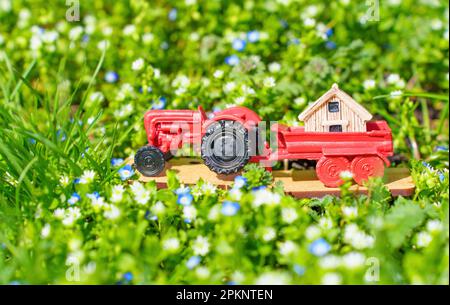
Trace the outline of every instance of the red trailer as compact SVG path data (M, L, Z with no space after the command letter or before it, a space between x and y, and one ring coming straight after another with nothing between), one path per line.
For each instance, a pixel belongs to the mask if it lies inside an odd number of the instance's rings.
M261 162L269 167L274 161L307 159L317 161L316 170L318 178L328 187L336 187L342 183L341 172L350 172L355 180L359 185L370 177L383 176L385 166L389 166L388 156L392 156L393 150L391 130L385 121L370 121L366 123L365 131L355 132L315 132L305 131L305 127L295 127L278 124L272 125L271 130L276 136L276 148L271 148L261 130L262 121L254 111L244 107L233 107L217 113L209 120L200 106L197 111L187 110L150 110L145 115L144 122L149 144L138 150L135 156L135 166L144 176L156 176L162 172L165 162L184 144L189 144L199 151L206 165L219 174L230 174L238 172L249 162ZM336 127L329 127L334 131Z

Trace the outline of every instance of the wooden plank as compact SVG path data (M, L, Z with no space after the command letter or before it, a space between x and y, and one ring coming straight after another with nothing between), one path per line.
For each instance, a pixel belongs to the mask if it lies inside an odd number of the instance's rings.
M140 176L139 180L145 182L154 180L159 188L164 188L167 184L166 170L170 169L176 172L181 182L187 185L196 184L200 178L222 188L228 188L233 182L236 175L219 175L211 171L203 163L202 159L198 158L174 158L166 163L166 167L162 174L156 177L148 177ZM276 170L272 172L275 181L283 181L285 192L298 198L305 198L322 197L328 195L333 195L338 196L340 192L339 188L326 188L316 177L315 170L300 170L293 169L289 170ZM415 186L407 168L386 168L384 179L387 187L393 196L411 196L414 194ZM367 194L367 188L359 186L355 184L351 188L355 193L362 194Z

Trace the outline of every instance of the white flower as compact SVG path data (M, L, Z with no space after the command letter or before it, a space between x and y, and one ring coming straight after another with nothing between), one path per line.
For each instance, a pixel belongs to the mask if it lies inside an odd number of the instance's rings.
M320 237L321 235L321 229L316 225L311 225L306 229L305 234L305 235L308 240L314 240Z
M305 26L306 27L310 28L315 26L316 24L316 20L313 18L305 18L303 22L303 23Z
M357 217L358 215L358 211L357 207L342 206L342 212L344 216L350 219L353 219Z
M254 198L252 203L254 207L258 207L264 204L269 205L278 205L281 199L280 195L276 193L273 193L265 188L253 192L253 194Z
M185 218L191 220L195 219L196 215L197 215L197 211L195 207L191 205L188 205L183 207L183 213Z
M264 87L269 88L271 88L275 86L276 85L275 80L273 77L266 77L263 81L263 83Z
M400 76L397 74L389 74L386 80L388 84L393 84L397 83L400 79Z
M91 93L89 97L90 101L94 102L98 102L99 103L103 102L105 98L102 92L97 91L95 92Z
M137 71L139 71L143 69L145 63L143 58L139 58L134 61L133 60L132 66L132 70Z
M363 266L365 262L365 256L362 254L358 252L350 252L343 256L343 264L349 269L355 269Z
M426 225L427 229L430 233L440 232L442 230L443 226L441 221L437 220L429 220Z
M66 259L66 265L70 265L79 264L81 263L84 257L84 252L81 250L77 250L68 254L67 258Z
M47 31L42 35L42 39L44 42L49 44L54 42L58 39L59 35L58 32L54 31Z
M136 26L131 24L124 26L123 32L124 36L130 36L136 32Z
M48 223L44 225L41 231L41 236L44 240L46 238L50 235L51 229L50 223L49 225Z
M59 182L61 186L65 187L69 185L69 177L65 175L62 175L59 180Z
M224 73L224 71L220 70L216 70L213 74L214 77L218 79L221 79L223 77Z
M341 258L335 255L327 255L320 259L319 264L322 269L335 269L339 267L342 263L342 262Z
M104 213L104 217L108 219L117 219L120 215L121 214L120 210L117 206L110 204L111 205L107 205L105 210Z
M76 26L70 30L68 35L70 40L76 40L81 37L82 34L84 30L82 26Z
M108 26L104 27L102 30L102 34L105 36L111 36L113 34L113 30L114 31L112 27Z
M196 4L197 2L197 0L185 0L185 2L186 6L190 6Z
M267 242L273 240L276 236L276 231L271 227L267 227L263 229L262 239Z
M150 197L150 192L139 182L135 181L130 187L130 188L134 195L134 200L138 203L142 205L146 204L149 201Z
M289 284L291 279L289 275L286 273L278 272L272 271L274 272L267 272L262 274L256 279L255 284L258 285L285 285Z
M281 210L281 214L283 222L290 224L294 222L298 217L298 215L295 209L293 208L284 208Z
M145 45L149 45L154 39L154 34L152 33L146 33L142 35L142 40Z
M281 65L277 62L273 62L268 65L269 72L270 71L272 73L276 73L280 71L281 67Z
M243 272L239 271L235 271L231 276L232 281L236 282L237 283L242 283L245 279L245 274Z
M53 213L54 217L58 219L62 219L64 217L65 211L63 208L58 208L56 209L55 209Z
M244 95L253 95L255 94L255 90L251 87L244 85L243 86L242 84L241 89Z
M106 207L107 203L105 202L103 197L99 197L93 196L91 198L91 204L94 210L97 211L98 211L103 208Z
M338 285L342 283L342 277L340 274L336 273L326 273L322 278L322 279L321 283L324 285Z
M299 106L304 104L306 103L306 99L303 97L298 97L294 99L294 103L297 105L299 105Z
M375 80L371 79L370 79L363 81L363 87L367 90L369 90L375 88L376 84Z
M80 209L77 207L69 207L65 212L64 218L62 220L63 225L68 226L72 226L75 221L81 216Z
M397 98L401 97L402 93L403 94L402 90L394 90L396 91L392 91L390 94L390 97L393 98Z
M109 40L102 40L97 44L97 48L102 51L108 49L110 45L110 44Z
M233 200L238 201L240 200L242 196L242 191L241 193L240 189L234 188L232 188L228 193L230 197Z
M200 279L205 279L209 277L210 276L210 272L208 268L203 266L201 266L196 268L196 273L197 277L202 278Z
M158 216L159 216L165 213L166 208L164 204L160 201L157 201L154 206L151 207L151 212Z
M179 96L183 95L187 91L185 87L179 87L181 88L177 88L175 91L175 93L178 97Z
M343 238L344 242L351 245L356 249L362 249L369 248L373 247L375 241L374 237L371 236L360 230L357 225L352 223L352 224L347 225L344 230L344 234Z
M110 201L114 203L118 203L118 202L122 201L123 197L124 189L123 185L114 185L112 189L112 192L111 196Z
M417 247L421 248L426 247L430 244L432 240L432 236L427 232L423 231L424 232L419 232L416 237L416 243Z
M180 246L180 243L178 239L174 237L172 238L166 239L163 243L163 249L169 251L169 252L173 252L177 250Z
M201 188L204 193L207 194L214 194L216 192L217 188L216 186L209 182L208 182L204 184L203 184Z
M154 68L153 71L153 75L155 79L159 79L160 77L160 70L156 68Z
M331 218L325 217L323 217L319 220L318 225L323 229L328 230L332 228L333 226L333 222Z
M93 182L94 179L96 174L95 173L93 170L85 170L79 180L79 183L82 184L88 184L92 182Z
M195 255L205 256L209 251L210 247L210 245L207 238L202 236L198 236L193 243L192 248Z
M290 241L284 241L286 242L279 243L278 246L279 250L281 255L286 256L287 256L293 253L297 250L297 246L294 242Z
M239 96L241 97L236 97L234 100L237 105L240 105L244 103L245 101L245 97L243 96Z
M221 211L221 205L217 204L218 205L214 205L210 210L208 214L208 219L212 221L214 221L218 219L220 215Z
M349 180L353 178L353 173L351 171L345 170L341 172L340 171L339 177L340 175L340 178L345 180Z
M172 86L177 88L180 87L188 87L190 84L191 83L189 78L187 76L183 75L178 75L172 82Z
M224 86L223 88L224 92L228 93L232 91L236 88L236 86L235 82L227 82Z

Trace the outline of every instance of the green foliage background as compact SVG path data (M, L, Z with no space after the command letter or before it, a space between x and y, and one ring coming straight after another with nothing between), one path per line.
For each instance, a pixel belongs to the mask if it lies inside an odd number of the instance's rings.
M65 1L2 0L0 7L0 283L34 284L39 283L274 283L311 284L448 283L448 96L449 80L448 3L444 1L380 1L379 20L361 21L370 7L363 1L313 1L291 0L247 1L143 1L80 1L80 21L67 22ZM297 115L335 82L377 117L388 121L395 139L395 166L410 167L417 187L414 197L392 199L380 180L371 181L369 196L355 197L344 184L340 198L296 200L283 194L280 184L257 193L251 187L271 181L258 168L247 168L248 184L237 194L215 189L203 181L191 189L196 215L189 224L185 222L186 212L174 192L181 186L172 172L169 188L161 191L149 182L140 193L148 200L141 205L130 182L120 180L121 166L111 166L111 158L127 158L146 142L141 116L164 97L167 109L204 107L209 110L221 109L237 103L254 109L266 120L278 120L291 125L298 124ZM70 211L68 200L76 191L81 197L75 205L80 211L71 224L55 216L55 210ZM226 200L237 201L240 208L234 216L222 215L221 208ZM331 247L326 254L320 255L310 247L316 239ZM106 204L98 209L87 195L97 191ZM90 183L75 184L75 179L85 176L87 169L96 174ZM123 199L115 203L113 186L124 185ZM379 278L372 282L368 273L374 265L379 265ZM233 48L235 39L246 40L245 48L240 51ZM193 255L200 258L199 264L191 268L186 264ZM233 54L239 58L239 65L230 66L227 61ZM247 34L257 30L258 40L250 42ZM111 71L117 74L118 81L106 81ZM118 218L107 214L115 209L119 210ZM291 222L286 215L298 215Z

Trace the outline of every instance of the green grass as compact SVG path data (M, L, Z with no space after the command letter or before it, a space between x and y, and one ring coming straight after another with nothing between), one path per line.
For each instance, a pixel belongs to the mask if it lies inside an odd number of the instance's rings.
M318 11L312 18L334 32L325 39L319 36L321 30L304 24L308 4L303 0L287 5L255 1L253 10L244 10L240 3L211 1L188 5L183 2L156 1L152 10L146 1L99 1L82 5L82 22L70 24L62 20L66 7L31 0L30 18L24 18L25 1L17 0L9 11L0 6L0 228L0 284L110 283L131 284L273 283L308 284L332 283L355 284L448 284L448 187L448 53L447 2L432 6L403 0L400 5L382 4L380 21L363 25L357 19L367 9L361 4L332 2L332 15L321 1L314 1ZM395 154L393 166L408 167L417 186L412 198L392 198L381 180L370 180L368 196L356 196L349 191L350 182L341 187L341 196L298 200L284 194L282 185L270 185L271 175L253 164L245 170L246 185L231 191L220 190L201 180L186 193L175 172L170 172L168 189L157 189L155 183L135 184L137 174L123 180L124 164L113 165L112 161L128 158L147 141L141 117L164 96L167 109L224 108L244 96L243 105L255 109L264 119L297 125L297 115L331 86L335 81L379 119L385 119L393 131ZM234 50L225 33L260 31L258 42L247 42L244 51ZM59 34L55 40L39 35L34 25ZM224 62L232 54L240 57L240 64L234 67ZM120 78L112 83L104 80L109 70L116 72ZM145 59L141 70L130 69L137 58ZM111 42L108 49L100 50L97 44L106 38ZM178 10L176 21L166 16L174 6ZM263 86L266 77L274 77L275 87ZM188 208L178 203L183 196L192 201ZM122 30L132 23L136 27L129 36ZM33 37L42 43L33 51L31 43ZM83 35L76 36L76 26L83 26ZM364 85L366 80L374 80L375 87ZM115 30L113 35L106 35L108 26Z

